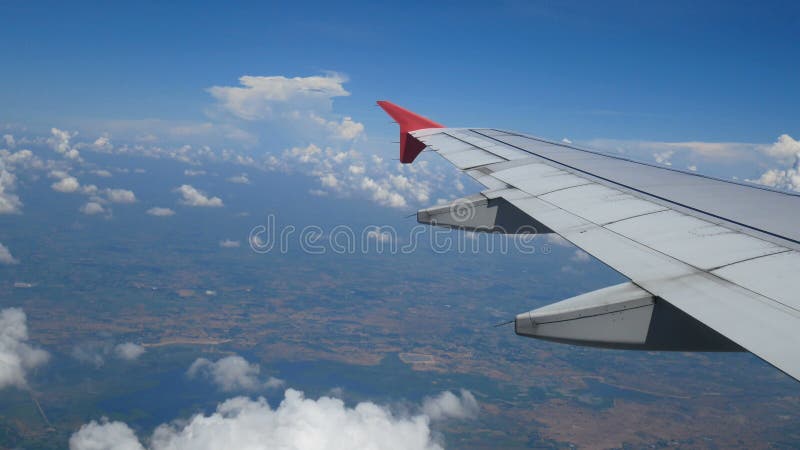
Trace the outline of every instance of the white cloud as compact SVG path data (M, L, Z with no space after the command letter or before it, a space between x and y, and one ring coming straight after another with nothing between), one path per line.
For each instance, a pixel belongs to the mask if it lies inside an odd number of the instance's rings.
M185 169L184 171L184 175L187 176L192 176L190 177L205 175L206 171L205 170L201 170Z
M82 363L93 365L96 369L104 366L106 357L113 351L114 345L112 341L106 341L99 340L95 341L86 341L74 345L70 354L73 358Z
M0 389L10 386L15 386L19 388L27 388L28 384L26 377L28 371L44 364L48 361L49 355L46 351L32 347L27 342L29 338L28 333L26 316L23 310L19 308L8 308L0 311Z
M145 352L145 348L141 345L129 342L125 342L117 344L113 339L101 339L85 341L74 345L70 354L73 358L82 363L91 365L98 369L102 367L106 364L106 359L113 356L118 359L130 361L136 359Z
M317 76L288 78L283 76L243 76L239 78L240 87L213 86L207 90L218 101L223 109L244 120L254 120L270 118L277 112L285 111L289 105L288 109L294 111L301 110L330 109L331 98L350 95L343 87L346 78L340 74L330 73L325 76Z
M288 156L302 163L312 163L317 164L321 163L320 157L323 156L322 149L312 143L305 147L294 147L287 152L285 152L285 156Z
M136 203L136 198L134 192L130 190L122 189L105 189L104 192L108 200L113 203Z
M16 176L7 169L4 159L0 159L0 214L4 214L19 213L22 203L17 195L8 191L13 191L16 187Z
M555 233L549 233L545 235L547 243L558 246L563 247L571 247L574 245L559 235Z
M206 194L190 185L185 184L176 189L177 192L181 194L182 198L181 202L186 205L200 207L220 207L224 206L222 200L218 197L208 197Z
M648 154L672 151L674 153L681 152L695 155L708 160L714 160L722 162L751 159L754 152L759 146L757 144L733 142L710 142L694 141L672 142L633 140L596 139L585 142L588 148L641 157Z
M469 419L477 417L479 410L478 402L470 391L462 389L459 397L448 390L435 397L429 397L424 400L422 406L422 412L432 420L455 419Z
M669 166L673 165L669 159L674 155L674 150L667 150L665 151L657 152L653 154L653 156L657 163Z
M15 147L16 143L14 136L10 134L4 134L3 136L3 140L5 144L8 148L11 148Z
M328 130L330 138L341 140L355 140L363 135L365 128L362 123L353 121L351 117L344 117L341 121L333 120L328 120L313 113L312 112L309 116L313 122Z
M263 397L255 400L243 397L236 397L219 404L215 412L208 415L198 414L189 419L159 426L148 440L150 450L217 449L224 448L262 450L277 448L288 450L341 450L364 449L411 450L441 450L443 445L431 428L431 422L448 418L463 419L474 417L479 407L471 393L462 390L460 397L448 392L425 401L421 413L415 415L395 414L387 407L370 402L361 402L350 408L341 399L325 396L315 400L307 398L299 391L288 389L282 402L274 410ZM90 421L70 437L70 450L87 450L110 449L139 450L144 448L132 430L124 422Z
M15 258L12 255L7 247L0 242L0 264L9 265L18 264L19 261Z
M152 207L146 211L147 214L153 216L161 217L172 216L176 212L169 208L159 207Z
M92 215L101 214L106 212L105 208L99 203L91 201L93 202L88 202L80 208L80 212L87 215Z
M220 390L228 392L235 391L254 391L266 388L275 388L283 385L283 381L273 377L263 381L259 377L261 370L260 365L253 363L249 363L243 357L235 355L225 357L214 362L204 358L198 358L190 367L187 372L189 378L203 377L213 382Z
M364 125L349 116L337 117L331 114L333 98L351 95L342 86L347 80L345 76L335 73L329 73L323 76L298 77L290 78L282 76L240 76L240 86L217 86L209 88L208 92L217 100L219 109L245 121L268 120L281 122L289 127L281 127L285 130L297 128L302 136L309 133L324 134L325 138L342 141L353 141L364 135Z
M340 122L333 127L333 137L345 140L354 140L363 135L365 127L362 123L353 121L351 117L344 117Z
M102 152L107 152L113 150L113 145L111 142L109 137L105 136L101 136L92 143L92 147L96 150ZM99 176L104 176L103 174ZM108 176L110 176L110 172L109 174Z
M75 160L79 160L80 156L79 151L71 146L70 140L75 137L78 133L72 133L55 128L51 128L51 136L48 140L48 142L55 151L68 159Z
M223 248L236 248L240 247L240 241L226 239L219 242L219 246Z
M339 186L339 181L336 176L332 173L328 173L323 175L319 178L322 185L325 187L335 188Z
M407 201L400 193L390 191L386 186L379 183L369 177L363 177L361 184L361 188L366 191L370 192L373 200L380 204L396 208L403 208L407 207Z
M798 153L793 166L786 169L771 169L766 171L757 179L748 181L776 188L788 190L800 191L800 153Z
M247 174L243 173L243 174L236 176L234 176L227 178L227 181L238 184L250 184L250 181Z
M145 450L130 427L125 423L117 421L108 421L105 417L99 422L93 421L82 426L79 431L70 436L69 445L70 450Z
M374 240L380 243L391 243L393 240L393 234L387 231L373 230L369 230L366 235L368 239Z
M573 255L570 259L575 262L589 262L591 259L590 255L584 251L579 249L576 249Z
M112 177L112 173L110 171L102 169L98 169L100 170L93 170L92 173L100 177L107 178Z
M33 152L27 149L23 149L13 153L11 153L6 150L0 150L0 157L11 166L20 165L27 168L34 168L41 169L44 165L43 161L33 154Z
M64 170L56 169L54 169L49 171L47 176L50 178L59 179L59 180L70 176L68 172Z
M54 183L51 185L52 189L59 192L68 193L74 193L80 189L80 184L76 178L72 176L67 176Z
M758 147L762 152L777 159L784 160L790 160L800 153L800 141L797 141L787 134L780 135L776 142L770 145L765 145Z
M145 348L141 345L130 342L127 342L116 345L114 351L117 357L124 360L130 361L138 359L141 355L145 353Z

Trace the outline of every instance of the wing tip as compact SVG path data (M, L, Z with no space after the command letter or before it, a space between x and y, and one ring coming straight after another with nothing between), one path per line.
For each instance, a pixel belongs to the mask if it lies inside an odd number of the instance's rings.
M406 109L386 100L379 100L375 103L380 107L400 125L400 161L405 164L411 163L425 147L425 144L414 137L410 133L419 129L432 128L444 128L444 126L427 118Z

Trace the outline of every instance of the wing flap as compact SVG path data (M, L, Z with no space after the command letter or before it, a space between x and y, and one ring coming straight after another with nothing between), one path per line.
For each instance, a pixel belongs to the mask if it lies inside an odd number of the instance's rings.
M612 231L591 223L538 199L529 197L509 201L563 237L629 278L644 289L665 300L795 378L800 378L800 335L797 331L800 318L798 311L743 287L698 269Z

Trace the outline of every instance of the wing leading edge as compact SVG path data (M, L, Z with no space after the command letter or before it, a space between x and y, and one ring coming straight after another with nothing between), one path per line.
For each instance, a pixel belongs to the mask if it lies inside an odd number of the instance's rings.
M518 133L489 129L447 128L388 102L378 102L401 126L401 138L405 134L415 147L401 156L401 162L410 163L426 146L487 187L481 194L418 212L419 222L487 232L555 232L632 280L627 284L602 289L516 316L515 327L517 334L560 342L616 348L660 350L738 351L746 349L800 381L800 297L800 279L794 275L800 268L800 229L800 196L683 172L552 142ZM457 208L472 207L469 225L459 218Z

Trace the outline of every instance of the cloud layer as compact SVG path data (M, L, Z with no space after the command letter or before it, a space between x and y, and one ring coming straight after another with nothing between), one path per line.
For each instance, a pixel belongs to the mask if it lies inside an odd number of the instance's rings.
M212 449L226 448L328 450L374 449L433 450L442 449L443 445L431 428L431 421L447 419L467 419L477 415L478 405L471 393L462 390L460 397L448 391L425 401L417 415L396 414L386 407L370 402L361 402L350 408L341 399L323 396L316 400L306 398L302 392L288 389L282 402L274 410L263 397L255 400L243 397L236 397L219 404L215 412L208 415L199 414L186 421L179 421L159 426L149 439L149 448L153 450ZM102 420L84 424L69 440L70 450L122 449L129 450L145 448L131 429L125 423Z

